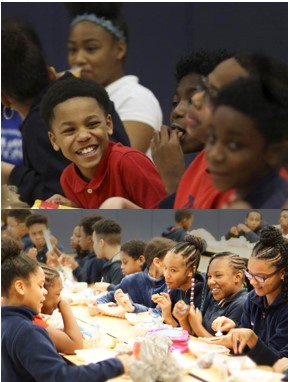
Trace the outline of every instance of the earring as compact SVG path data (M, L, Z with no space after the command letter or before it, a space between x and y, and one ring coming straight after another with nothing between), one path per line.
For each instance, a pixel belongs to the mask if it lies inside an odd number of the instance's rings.
M13 109L8 107L4 106L2 112L3 116L5 120L10 120L14 117L14 113L15 113ZM9 113L8 111L9 109Z
M194 295L195 283L195 279L196 278L192 277L191 289L190 300L190 306L193 306L194 304Z

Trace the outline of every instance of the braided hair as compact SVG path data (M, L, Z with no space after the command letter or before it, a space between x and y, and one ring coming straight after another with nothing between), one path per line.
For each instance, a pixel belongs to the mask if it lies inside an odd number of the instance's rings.
M209 292L208 283L208 274L211 263L216 259L223 257L229 258L229 264L233 269L235 273L240 272L242 272L243 276L243 286L245 286L244 270L246 269L246 264L245 260L240 257L240 256L228 251L226 252L220 252L215 254L210 258L207 269L206 274L206 279L202 294L201 310L202 314L206 311L206 309L208 301L207 297Z
M183 242L178 243L177 245L170 250L170 252L178 255L182 257L186 261L186 265L187 269L193 269L195 266L195 272L193 272L191 282L191 286L190 305L194 305L194 296L195 280L194 275L198 268L200 261L202 253L206 250L207 246L206 241L199 237L197 237L187 233Z
M254 257L258 259L269 260L273 266L280 270L282 269L284 270L283 289L285 302L288 300L288 240L283 237L281 233L276 227L272 226L265 226L261 231L259 241L255 245L253 249L251 257Z
M45 275L45 282L44 286L46 289L53 285L55 279L59 278L60 277L60 273L54 268L49 266L48 265L43 263L39 263L39 264L43 270Z

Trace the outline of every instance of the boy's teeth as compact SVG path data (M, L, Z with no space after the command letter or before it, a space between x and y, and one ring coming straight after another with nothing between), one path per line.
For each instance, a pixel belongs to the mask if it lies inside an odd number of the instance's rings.
M95 151L95 147L93 146L94 147L90 146L92 147L83 148L82 150L79 150L79 153L83 154L87 154L93 151L94 149Z

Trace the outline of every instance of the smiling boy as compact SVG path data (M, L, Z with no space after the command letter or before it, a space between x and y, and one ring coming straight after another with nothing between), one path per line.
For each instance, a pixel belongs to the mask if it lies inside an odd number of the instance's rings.
M55 195L48 200L61 204L84 208L97 208L108 198L114 196L122 196L144 208L151 208L156 205L159 200L165 196L165 189L160 177L154 165L145 155L138 151L109 141L109 137L113 132L112 118L108 113L109 98L104 88L94 82L77 78L69 78L52 85L43 99L41 108L42 116L49 128L49 137L55 151L61 150L64 156L73 162L63 172L61 176L61 185L66 198L60 195Z

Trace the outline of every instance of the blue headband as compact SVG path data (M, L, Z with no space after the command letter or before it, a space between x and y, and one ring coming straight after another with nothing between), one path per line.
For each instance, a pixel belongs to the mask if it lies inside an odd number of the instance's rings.
M93 14L89 14L85 13L86 14L76 16L73 21L72 20L71 26L73 26L78 23L84 21L89 21L101 26L107 30L117 38L120 40L126 41L123 31L122 31L109 20L105 19L106 18L99 17Z

